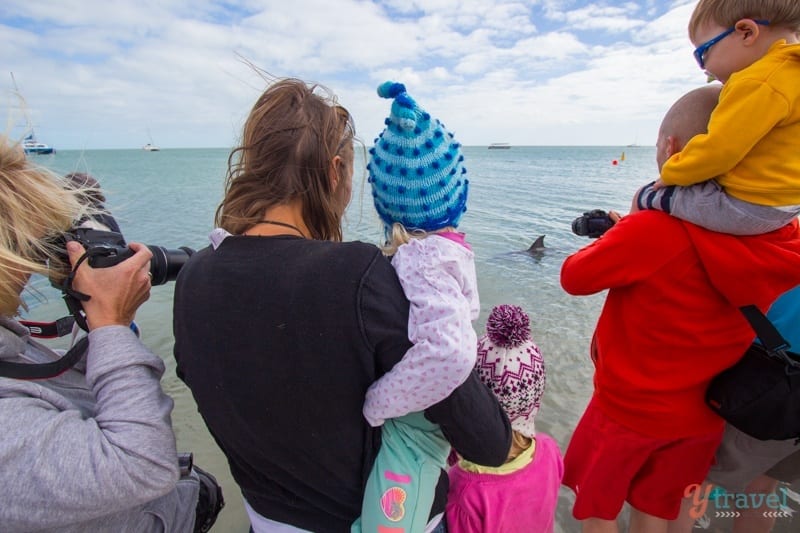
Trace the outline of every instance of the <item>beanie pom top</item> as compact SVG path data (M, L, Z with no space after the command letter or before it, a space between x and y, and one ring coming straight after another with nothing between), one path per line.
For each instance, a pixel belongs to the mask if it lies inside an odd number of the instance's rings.
M487 320L486 329L486 333L490 339L495 345L506 348L511 348L519 346L531 339L530 332L530 319L520 306L503 304L494 307L491 312Z
M386 81L378 87L378 94L383 98L394 98L398 95L406 92L406 88L402 83L398 83L390 81Z

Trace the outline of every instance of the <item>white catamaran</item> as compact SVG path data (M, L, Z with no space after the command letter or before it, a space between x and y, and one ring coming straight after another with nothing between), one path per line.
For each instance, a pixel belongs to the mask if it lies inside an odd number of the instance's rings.
M13 72L11 72L11 76L14 87L15 94L20 99L22 112L25 118L25 130L27 133L22 142L22 146L25 154L55 154L55 149L51 146L41 142L36 139L31 120L27 111L27 107L25 101L18 88Z

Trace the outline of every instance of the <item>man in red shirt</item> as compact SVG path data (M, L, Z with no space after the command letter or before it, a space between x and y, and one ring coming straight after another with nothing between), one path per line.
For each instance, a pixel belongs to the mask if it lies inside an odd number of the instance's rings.
M561 285L570 294L587 295L609 290L593 338L594 394L573 435L565 457L564 483L577 493L572 515L583 522L583 532L617 531L616 519L625 501L632 505L630 531L666 532L668 520L676 519L686 486L703 482L723 433L724 421L705 406L704 393L712 377L736 362L752 341L753 333L738 307L753 303L764 311L778 295L800 283L800 230L796 221L769 234L743 237L712 232L657 211L643 211L626 216L594 242L565 259L561 273ZM664 117L659 133L656 158L659 167L692 136L705 131L708 118L716 103L719 87L708 86L692 91L677 101Z

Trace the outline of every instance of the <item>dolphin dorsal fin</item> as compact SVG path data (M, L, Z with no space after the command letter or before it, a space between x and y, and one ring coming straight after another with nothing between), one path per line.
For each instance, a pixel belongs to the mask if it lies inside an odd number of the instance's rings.
M541 235L535 240L528 250L530 252L540 250L545 248L544 241L545 235Z

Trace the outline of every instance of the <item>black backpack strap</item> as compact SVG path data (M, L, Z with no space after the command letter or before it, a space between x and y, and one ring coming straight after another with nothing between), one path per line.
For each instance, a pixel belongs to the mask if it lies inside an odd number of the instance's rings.
M47 363L37 364L0 361L0 377L4 377L16 379L33 380L48 379L59 375L75 365L81 358L88 348L88 336L84 336L63 356L57 360Z
M779 332L768 318L754 305L750 305L739 308L770 355L783 361L786 365L786 375L800 373L800 358L795 354L787 351L791 346Z
M740 308L740 310L751 325L757 336L765 347L771 352L783 351L789 349L791 346L783 337L768 318L754 305L748 305Z

